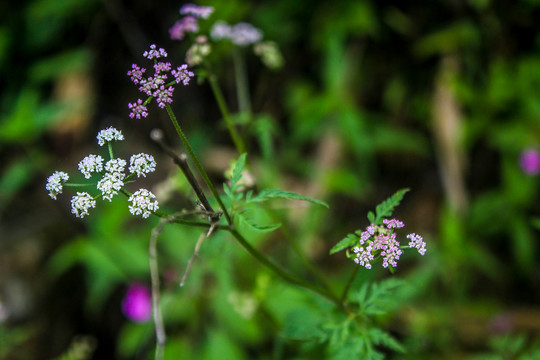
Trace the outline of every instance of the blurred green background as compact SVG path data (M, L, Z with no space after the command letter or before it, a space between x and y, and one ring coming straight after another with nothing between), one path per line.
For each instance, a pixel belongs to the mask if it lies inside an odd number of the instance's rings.
M406 346L407 354L388 353L389 359L513 359L540 349L540 270L537 241L539 226L538 177L524 173L518 161L523 150L540 146L540 2L536 0L504 1L476 0L418 1L205 1L216 9L208 24L218 19L251 22L280 47L286 64L279 72L266 69L255 56L246 56L255 121L242 129L248 141L257 183L287 189L328 202L331 210L315 208L280 210L289 230L255 238L255 245L294 273L309 277L285 238L292 238L340 290L354 265L341 254L329 256L327 251L348 233L367 226L366 212L400 188L412 188L395 215L406 223L407 231L422 234L428 245L426 257L405 255L395 276L383 270L362 270L353 286L393 276L406 280L413 290L393 313L377 320ZM54 202L46 195L45 180L55 169L75 174L77 162L96 149L95 133L112 125L122 130L127 140L116 149L121 154L148 152L158 159L158 171L142 181L157 194L165 209L173 211L191 207L184 180L167 157L148 139L151 128L163 128L170 143L180 147L166 116L153 105L146 120L129 119L127 105L139 96L126 75L133 62L141 63L141 54L152 42L167 49L172 62L183 63L188 44L168 39L168 29L179 19L180 1L38 0L0 2L0 308L0 359L53 359L78 346L93 348L92 359L152 359L153 324L133 324L122 315L120 304L128 284L137 281L149 284L147 240L157 220L143 221L128 214L125 199L101 204L84 221L70 216L69 189ZM298 344L281 335L290 310L302 309L308 301L306 293L278 280L222 233L205 243L184 289L177 285L199 235L198 230L169 225L160 239L160 267L164 285L164 314L169 332L166 359L301 359ZM177 89L172 107L216 183L222 183L231 158L237 157L207 83ZM236 110L232 59L225 56L215 63L221 86L232 109ZM311 320L306 313L299 323Z

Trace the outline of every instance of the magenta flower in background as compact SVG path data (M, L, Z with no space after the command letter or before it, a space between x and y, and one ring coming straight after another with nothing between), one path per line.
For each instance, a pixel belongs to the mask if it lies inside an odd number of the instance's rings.
M522 152L520 156L520 164L523 172L529 175L537 175L540 171L540 153L533 149L527 149Z
M128 288L125 296L122 302L122 310L127 318L135 322L145 322L149 320L152 314L152 308L151 291L146 285L139 283L131 283Z

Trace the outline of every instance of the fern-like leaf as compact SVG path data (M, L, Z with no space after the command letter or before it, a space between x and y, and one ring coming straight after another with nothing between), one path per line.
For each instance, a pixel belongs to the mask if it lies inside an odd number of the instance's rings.
M373 215L369 216L368 213L368 219L372 222L376 224L381 224L383 219L383 218L391 216L394 210L400 203L404 196L410 189L406 188L398 191L390 197L384 201L376 207L376 216L373 221Z
M359 238L356 235L352 234L348 234L348 235L334 246L330 251L330 255L341 251L348 248L357 243Z
M308 197L292 192L283 191L278 189L264 189L256 196L251 199L250 202L263 202L272 199L300 200L309 202L323 206L327 208L329 207L328 204L322 201Z
M388 333L378 328L372 328L368 330L368 335L370 338L372 343L376 345L381 345L398 352L405 353L405 348L393 337Z

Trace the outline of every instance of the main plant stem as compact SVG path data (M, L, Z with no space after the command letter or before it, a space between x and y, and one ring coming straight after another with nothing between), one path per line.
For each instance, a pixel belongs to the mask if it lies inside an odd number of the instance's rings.
M217 81L217 77L209 71L208 77L210 85L217 102L218 106L223 117L234 144L239 154L246 152L246 147L242 139L238 133L233 123L227 106L222 92Z
M218 202L229 225L232 225L232 220L216 189L211 181L208 176L194 152L187 138L183 132L169 104L166 104L166 109L169 116L173 124L191 159L192 160L202 176L208 187Z
M246 116L249 121L251 115L251 111L249 89L246 68L244 59L243 54L240 49L235 49L233 56L233 60L235 72L236 85L237 93L237 98L239 110L242 117Z

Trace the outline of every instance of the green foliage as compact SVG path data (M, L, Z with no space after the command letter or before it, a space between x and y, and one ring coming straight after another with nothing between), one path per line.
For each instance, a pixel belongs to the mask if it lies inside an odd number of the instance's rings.
M35 330L27 327L21 327L9 328L9 329L2 324L0 324L0 358L7 358L9 354L13 354L21 348L23 343L30 339L34 334Z
M378 224L382 224L383 218L390 217L392 214L395 208L399 205L405 194L410 189L401 189L380 204L376 208L376 216L372 211L368 212L368 219L371 223Z
M304 201L323 206L327 208L330 207L325 202L315 199L301 195L291 192L284 191L277 189L264 189L255 196L253 197L248 197L246 200L247 203L258 202L262 202L274 199L299 200Z
M365 284L357 291L350 294L350 299L354 302L358 304L360 313L370 316L381 315L388 313L396 308L399 305L400 297L395 295L406 285L404 281L394 278L390 278L379 283Z
M404 348L392 335L385 331L376 324L376 317L388 314L396 310L404 298L400 293L406 286L405 282L394 279L389 279L380 283L366 284L359 290L349 296L351 308L356 309L348 317L339 312L324 310L323 305L315 302L305 302L301 308L290 312L286 318L285 325L282 330L282 335L291 340L299 341L311 349L323 345L326 349L327 359L348 359L352 358L373 359L385 359L379 348L383 347L398 352L405 352ZM320 314L326 314L323 318Z
M540 340L538 339L530 341L525 334L506 334L508 335L499 336L492 339L490 343L491 352L472 357L471 360L502 360L506 359L527 360L533 360L540 357Z

